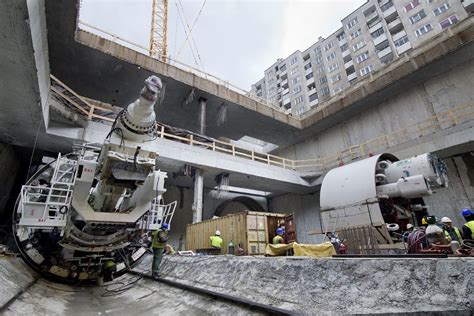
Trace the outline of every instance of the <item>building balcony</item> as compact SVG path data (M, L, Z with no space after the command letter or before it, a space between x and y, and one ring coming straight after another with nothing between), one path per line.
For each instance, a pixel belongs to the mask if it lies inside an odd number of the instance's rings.
M376 31L382 27L382 23L380 20L379 22L369 28L369 32L372 33Z
M380 59L381 59L388 55L388 54L392 53L391 47L389 46L386 47L386 48L380 51L379 50L377 54Z
M289 88L285 88L287 89L283 90L282 94L283 96L284 99L285 97L289 92Z
M319 100L317 99L315 99L309 103L309 106L312 107L318 104L319 102Z
M309 78L311 79L307 79L306 83L307 85L315 82L314 77Z
M374 12L370 14L371 15L365 17L366 19L366 21L368 25L372 22L373 22L378 18L379 18L378 14L375 10Z
M398 26L399 28L402 24L400 17L397 17L396 19L391 22L387 24L387 26L390 31L397 28Z
M350 81L351 81L357 78L357 75L355 71L354 73L352 73L347 76L349 82Z
M311 73L312 73L312 68L311 67L305 70L305 75L307 75Z
M288 79L283 79L285 80L282 80L280 84L281 86L282 87L286 85L288 85Z
M377 37L378 38L373 39L375 47L376 46L377 46L383 43L388 40L386 34L384 33Z
M349 61L344 64L345 68L346 69L347 69L352 66L354 65L354 64L353 60L351 60Z
M402 45L397 47L396 49L398 54L401 54L412 48L410 42L406 42L406 43Z
M396 41L407 35L405 31L403 30L393 35L392 36L392 40L395 41Z
M387 10L383 12L383 15L386 20L392 20L395 16L399 16L398 15L396 8L393 6L392 6L387 9Z
M347 39L345 38L340 41L338 41L339 45L340 46L341 46L347 43Z
M283 106L285 106L291 103L290 97L288 96L283 96L283 98L282 102Z
M308 95L311 95L317 92L317 89L315 88L311 88L313 89L308 90Z
M350 51L348 48L346 51L342 52L342 56L343 58L349 55L350 55Z

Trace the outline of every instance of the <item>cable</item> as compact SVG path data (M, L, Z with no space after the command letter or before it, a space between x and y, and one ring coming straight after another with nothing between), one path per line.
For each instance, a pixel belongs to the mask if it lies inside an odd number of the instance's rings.
M37 144L38 136L39 136L39 132L41 127L42 122L40 119L37 130L34 144L31 155L29 164L26 178L25 182L27 182L29 178L29 175L31 167L33 160L34 155Z
M191 36L191 33L193 29L196 24L196 23L200 16L205 5L207 0L204 0L199 12L198 13L198 14L194 20L192 25L190 29L189 28L189 33L186 37L184 41L174 58L176 59L178 58L180 53L184 47L185 44L188 40L190 34Z
M177 9L178 15L178 16L183 27L184 31L186 35L188 34L186 28L185 24L184 24L182 16L181 18L181 14L180 10L178 6L178 3L175 3ZM197 67L198 68L199 68L199 64L198 63L192 46L189 42L191 50L195 63Z

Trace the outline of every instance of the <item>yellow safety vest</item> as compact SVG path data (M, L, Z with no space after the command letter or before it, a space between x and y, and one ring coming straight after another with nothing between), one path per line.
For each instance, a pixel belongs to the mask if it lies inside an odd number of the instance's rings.
M474 220L472 220L464 224L466 226L471 230L471 235L470 239L474 239ZM467 236L463 236L467 239L469 239L469 237Z
M166 244L166 241L160 241L160 237L162 240L167 239L168 235L169 234L165 231L160 229L161 230L157 230L152 233L152 248L165 248Z
M222 244L222 242L223 242L221 237L217 236L211 236L210 238L211 242L211 246L217 248L221 248Z
M462 239L461 233L459 229L456 227L452 227L456 236L456 239L459 241L463 240ZM451 242L452 238L448 230L445 229L444 231L446 239Z
M273 238L272 243L273 244L280 244L280 241L283 241L283 237L279 235L277 235Z

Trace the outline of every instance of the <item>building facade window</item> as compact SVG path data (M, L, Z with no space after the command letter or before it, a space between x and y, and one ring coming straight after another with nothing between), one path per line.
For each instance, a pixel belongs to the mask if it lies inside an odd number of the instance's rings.
M336 75L332 77L331 78L331 83L333 84L341 80L342 78L343 77L339 74Z
M361 35L362 31L361 33L361 29L359 29L351 33L351 39L354 39Z
M329 61L335 58L336 57L336 53L334 52L333 52L325 58L327 59L325 60Z
M458 17L455 15L453 15L448 18L440 22L440 25L442 29L444 29L458 22Z
M309 96L309 102L311 102L318 99L318 95L319 94L315 93Z
M302 91L302 90L301 86L296 86L298 87L293 88L293 94L296 94Z
M316 73L319 74L324 73L324 67L319 67L316 69Z
M322 62L322 56L321 58L320 56L315 59L316 64L318 64Z
M305 63L304 68L305 70L309 69L313 66L312 65L310 62L306 64Z
M360 70L360 75L363 76L364 76L370 73L371 72L375 69L373 65L372 64L365 67Z
M433 10L434 15L437 16L438 16L444 12L446 12L450 7L448 3L445 3Z
M293 75L298 72L298 68L296 67L290 70L290 75Z
M427 16L423 8L422 10L417 13L409 18L411 24L415 24L417 22L421 20Z
M387 10L391 7L393 6L393 5L392 1L388 1L388 2L384 4L380 7L383 12Z
M334 45L334 44L331 40L328 44L327 43L325 47L324 45L324 50L325 52L332 48Z
M321 77L319 80L320 84L323 84L327 82L327 77L325 76Z
M314 76L312 72L311 72L305 76L308 81L310 79L313 78L313 76Z
M325 87L321 89L321 95L323 96L328 95L330 90L329 89L328 87Z
M332 93L336 94L340 92L342 92L343 88L344 87L340 86L338 87L332 91L334 92Z
M343 40L344 38L345 40L345 35L346 34L342 33L336 36L336 37L339 42Z
M281 72L285 71L286 69L286 64L283 65L279 67L279 68Z
M413 8L417 7L420 3L420 1L418 0L412 0L409 4L405 6L406 13L407 12L408 12L412 10Z
M295 58L292 58L289 64L290 64L290 66L295 64L297 61L297 57L293 57Z
M304 96L300 96L296 98L295 97L294 104L295 105L302 103L304 98L302 97Z
M366 45L365 41L362 41L354 45L353 46L352 48L354 52L360 49Z
M292 79L292 84L296 84L296 83L300 82L300 77L296 77Z
M397 47L399 47L403 45L408 42L409 42L409 40L407 36L405 36L401 38L395 41L394 40L394 45Z
M378 37L383 34L384 34L384 30L385 29L381 28L375 31L376 32L371 33L371 35L374 39Z
M346 52L344 51L348 50L348 44L346 43L340 47L341 51L342 52Z
M331 72L339 68L338 63L336 63L334 64L329 66L328 68L328 72Z
M369 58L369 54L368 51L365 52L357 56L356 59L357 63L360 63L368 59Z
M350 21L346 24L347 29L349 29L356 25L358 21L356 16L355 18Z
M416 36L419 37L433 30L433 28L431 24L427 24L420 28L415 31Z

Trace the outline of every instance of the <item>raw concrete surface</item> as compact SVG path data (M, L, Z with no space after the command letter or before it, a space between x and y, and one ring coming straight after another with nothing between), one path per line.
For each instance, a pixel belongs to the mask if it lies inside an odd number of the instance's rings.
M36 274L32 272L20 258L6 259L0 258L0 313L3 306L15 296L19 294L37 279Z
M110 290L116 289L137 279L137 276L127 274L104 286L72 286L54 283L41 279L31 286L27 288L34 278L20 258L13 260L0 260L0 308L15 295L24 288L25 292L20 295L4 310L2 315L101 315L105 314L120 315L218 315L227 314L240 315L259 314L255 312L236 305L220 302L208 297L195 294L146 279L140 279L134 287L122 293L110 295Z
M166 256L162 264L162 273L165 278L275 306L304 314L359 314L382 313L412 313L458 315L470 315L474 310L474 298L472 284L474 280L474 258L422 259L329 259L317 260L300 257L280 257L274 258L262 257L208 256L190 257ZM146 258L137 269L149 269L151 258Z

